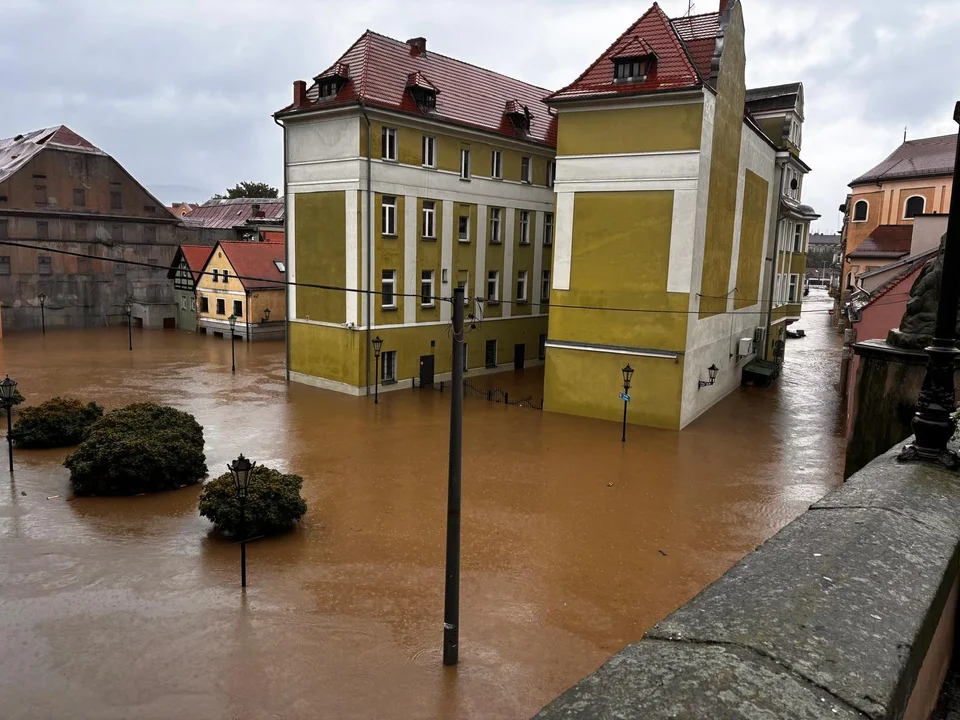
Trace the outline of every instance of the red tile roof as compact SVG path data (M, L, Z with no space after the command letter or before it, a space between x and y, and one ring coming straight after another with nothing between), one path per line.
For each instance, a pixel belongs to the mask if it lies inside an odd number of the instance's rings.
M285 240L285 231L264 231L260 233L264 242L283 243Z
M221 242L219 246L230 262L246 290L267 289L278 289L284 287L285 275L275 264L284 262L284 243L260 242Z
M687 51L700 73L702 78L710 79L712 71L712 60L716 50L716 42L720 24L720 13L708 13L704 14L672 19L671 23L680 38L686 46Z
M701 81L693 64L670 20L655 2L652 7L620 36L582 75L569 85L548 97L547 101L560 101L650 93L659 91L701 87ZM614 58L635 55L638 44L651 47L657 56L657 61L643 82L633 83L614 83Z
M185 245L181 245L180 248L189 268L193 274L195 282L199 280L200 275L203 270L213 251L213 246Z
M882 162L850 183L851 186L866 183L871 183L883 180L899 179L937 175L949 175L953 173L957 146L957 134L948 135L907 141Z
M263 215L262 219L278 219L283 217L284 202L280 198L234 198L228 199L209 200L183 217L184 223L189 227L216 228L233 228L242 226L249 220L253 219L253 205L258 204Z
M333 99L319 100L319 83L315 81L308 91L306 103L299 108L291 105L277 112L277 116L357 103L361 100L368 105L411 114L553 147L556 143L556 118L542 100L550 91L432 51L420 53L409 44L383 36L368 30L318 79L346 69L349 79ZM419 107L408 88L410 77L418 74L438 91L435 109L427 110ZM503 112L508 100L516 100L529 108L532 118L528 134L521 133Z
M913 230L913 225L880 225L854 250L847 256L852 258L863 257L897 257L908 254L911 249Z

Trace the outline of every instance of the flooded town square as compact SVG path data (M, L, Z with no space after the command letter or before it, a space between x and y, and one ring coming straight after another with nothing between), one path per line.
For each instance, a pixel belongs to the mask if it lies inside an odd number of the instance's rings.
M9 488L0 494L0 694L3 718L142 719L209 718L526 718L693 595L841 482L843 449L836 384L840 347L826 294L812 295L804 306L805 339L788 341L782 377L772 388L736 391L681 433L630 426L624 445L619 425L465 398L460 666L441 665L449 393L408 389L380 394L380 403L285 382L283 343L237 343L237 372L231 374L229 341L177 331L134 331L131 353L125 328L14 334L0 340L1 370L17 380L28 405L64 394L113 408L142 399L168 404L194 414L204 428L208 468L217 476L237 454L303 477L308 513L294 532L248 545L248 589L240 590L239 547L215 535L196 509L200 486L133 498L72 498L63 460L70 450L18 451ZM541 369L470 379L475 384L538 388Z

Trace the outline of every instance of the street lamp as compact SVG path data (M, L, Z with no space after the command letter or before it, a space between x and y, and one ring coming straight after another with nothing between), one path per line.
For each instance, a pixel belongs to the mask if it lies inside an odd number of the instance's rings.
M698 385L698 389L704 387L711 386L715 384L719 369L714 363L708 369L709 381L699 381Z
M622 431L622 442L626 441L626 434L627 416L628 404L630 400L629 391L631 387L631 380L635 370L628 364L622 369L623 385L624 392L621 396L624 401L624 405Z
M46 335L45 334L45 305L46 295L41 292L38 297L40 304L41 312L42 334Z
M383 341L378 335L372 341L375 357L375 404L378 404L379 369L379 359L381 352Z
M269 308L265 308L263 312L263 322L265 323L269 322L271 313L271 311Z
M252 462L241 454L233 463L227 465L233 478L240 511L240 518L239 533L241 537L241 587L246 588L246 553L245 548L246 542L245 505L249 484L256 463Z
M237 315L233 314L228 318L230 327L231 343L232 373L236 371L235 362L235 334L234 330L237 322Z
M9 453L9 468L11 475L13 472L13 449L12 426L12 411L13 401L17 386L17 382L10 379L8 375L0 382L0 400L6 408L7 414L7 422L8 426L7 437Z
M128 340L129 350L132 351L132 305L128 300L125 304L125 310L128 320Z

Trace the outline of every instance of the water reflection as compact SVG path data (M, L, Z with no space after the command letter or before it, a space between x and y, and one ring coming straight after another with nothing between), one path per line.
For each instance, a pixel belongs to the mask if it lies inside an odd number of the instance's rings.
M126 329L11 336L0 341L0 361L32 403L63 393L112 407L139 400L165 402L193 413L204 427L208 467L216 475L239 453L303 477L309 511L297 532L248 546L249 590L239 593L239 548L214 535L195 509L199 487L141 498L70 498L63 451L19 452L16 485L28 495L0 494L0 628L7 650L0 658L0 690L7 718L238 717L524 718L688 598L839 482L842 451L834 376L840 344L820 299L805 306L807 339L789 342L783 377L773 390L748 389L731 395L681 434L633 427L624 447L617 425L495 404L469 397L465 401L461 665L455 672L440 665L449 393L407 390L381 394L381 404L283 382L283 344L237 344L237 374L231 374L229 342L183 333L136 331L133 354L126 350ZM539 400L539 370L478 379Z

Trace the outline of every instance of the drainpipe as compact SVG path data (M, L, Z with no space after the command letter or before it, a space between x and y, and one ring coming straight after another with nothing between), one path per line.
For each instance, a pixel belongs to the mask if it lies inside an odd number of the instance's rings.
M372 226L371 166L372 148L372 126L366 110L364 102L360 100L360 110L365 120L367 128L366 149L366 240L367 257L366 280L367 293L366 298L366 338L365 353L366 395L370 396L370 385L371 375L370 358L372 315L372 298L369 292L372 288Z
M246 306L245 310L246 322L246 341L249 343L251 339L250 334L250 293L248 289L245 294Z
M274 121L283 131L283 179L284 215L284 268L290 267L289 258L290 244L288 240L289 235L286 231L289 214L288 209L289 203L287 170L287 138L284 125L274 117ZM291 351L290 344L290 307L289 294L291 290L290 286L284 285L285 309L285 378L289 384L290 378ZM291 291L295 292L295 288Z
M781 174L777 200L777 216L774 231L773 253L767 305L766 324L764 339L763 360L769 360L769 350L770 344L769 340L772 323L772 313L777 272L779 248L780 224L782 220L782 199L784 180L786 176L784 171L786 163L779 166Z

